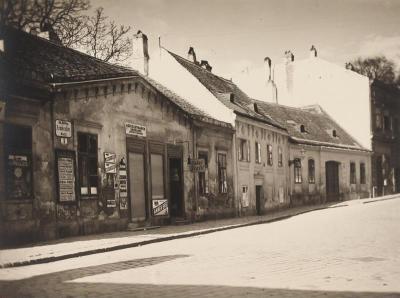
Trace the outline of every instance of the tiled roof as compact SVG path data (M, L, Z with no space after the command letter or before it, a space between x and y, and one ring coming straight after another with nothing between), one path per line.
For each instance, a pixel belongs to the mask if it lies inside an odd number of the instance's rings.
M261 101L256 101L260 112L271 117L287 129L292 140L299 143L304 143L314 145L323 145L335 147L344 147L352 149L365 150L360 144L343 129L319 106L315 105L302 108L297 108L285 106L273 103L268 103ZM305 132L301 132L300 125L304 125ZM336 130L336 137L333 136L333 130Z
M168 51L177 61L180 64L192 74L196 78L219 100L226 106L231 109L236 113L271 125L279 128L284 129L282 126L271 118L265 115L261 115L254 111L253 104L254 101L250 98L231 81L216 75L194 63L172 52ZM233 103L231 100L231 95L233 95Z
M28 33L8 27L7 26L3 32L5 43L5 54L2 58L7 68L7 72L11 73L14 77L44 83L57 83L109 78L125 76L136 75L137 72L128 68L104 62L91 56Z

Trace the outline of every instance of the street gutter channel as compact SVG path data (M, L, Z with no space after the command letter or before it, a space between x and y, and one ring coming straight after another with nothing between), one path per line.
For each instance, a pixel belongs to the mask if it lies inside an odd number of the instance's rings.
M48 263L62 260L96 254L137 247L150 244L178 239L187 238L222 231L244 227L275 222L291 218L291 217L307 213L326 209L344 207L349 206L346 204L342 205L322 207L314 209L302 211L291 215L285 215L270 219L260 220L252 222L209 229L205 230L195 231L187 233L177 234L171 236L167 236L149 240L126 244L123 244L109 247L96 249L58 256L48 257L24 261L20 261L12 263L0 264L0 268L9 268Z

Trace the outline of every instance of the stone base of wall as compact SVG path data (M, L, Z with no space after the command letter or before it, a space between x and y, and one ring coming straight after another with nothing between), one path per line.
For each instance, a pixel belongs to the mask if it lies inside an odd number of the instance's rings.
M64 221L45 223L45 224L35 220L1 223L0 232L0 247L20 245L42 241L45 241L74 236L94 234L99 233L103 233L126 230L128 223L128 219L106 219L102 220L96 219L80 219L75 221Z

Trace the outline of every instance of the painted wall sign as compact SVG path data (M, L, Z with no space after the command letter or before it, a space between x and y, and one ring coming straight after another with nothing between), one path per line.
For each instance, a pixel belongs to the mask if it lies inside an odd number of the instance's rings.
M64 138L68 138L72 137L72 125L70 121L62 120L56 120L56 136Z
M59 202L71 202L75 201L76 197L75 192L75 173L74 162L75 158L74 153L68 151L64 152L58 151L57 154L57 166L58 182L58 186Z
M168 215L168 201L164 199L162 200L152 200L152 205L153 215L156 216L163 216Z
M105 169L105 173L108 174L116 174L117 171L116 166L116 154L114 153L109 153L105 152L104 155Z
M190 166L191 170L194 172L204 172L205 170L205 163L204 159L191 159Z
M126 134L129 135L137 136L146 137L146 127L140 125L127 122L128 123L125 123Z

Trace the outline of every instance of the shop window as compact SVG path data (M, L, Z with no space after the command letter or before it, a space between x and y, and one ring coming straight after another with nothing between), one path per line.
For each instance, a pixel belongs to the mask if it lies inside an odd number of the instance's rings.
M82 197L89 196L96 196L98 193L98 170L97 172L98 164L98 147L97 136L92 134L82 133L78 133L78 163L79 179L80 193Z
M257 142L255 142L255 159L256 163L261 163L261 144Z
M206 152L199 152L198 154L198 158L204 160L205 168L205 170L198 173L199 177L199 194L202 195L208 194L209 190L208 189L208 153Z
M239 139L239 143L238 160L241 161L250 161L250 142L244 139Z
M283 165L283 155L282 148L280 147L278 147L278 167L282 167Z
M350 184L356 184L356 166L354 162L351 162L350 165Z
M164 194L164 175L163 156L160 154L151 154L151 182L152 188L151 186L152 194L152 199L164 199L165 195Z
M366 176L365 167L365 163L360 163L360 184L366 184Z
M299 158L295 158L297 159L294 159L294 177L295 183L302 183L302 177L301 160Z
M6 161L5 163L6 167L6 191L8 199L32 199L33 195L32 170L32 131L31 127L17 125L5 124L4 127L4 140L5 148L4 146Z
M310 184L314 184L315 182L315 161L313 159L309 159L308 162L308 181Z
M274 165L273 164L273 158L272 145L268 144L270 145L267 145L267 164L270 166Z
M220 153L218 153L217 157L218 169L219 193L227 193L227 179L226 160L226 154Z

